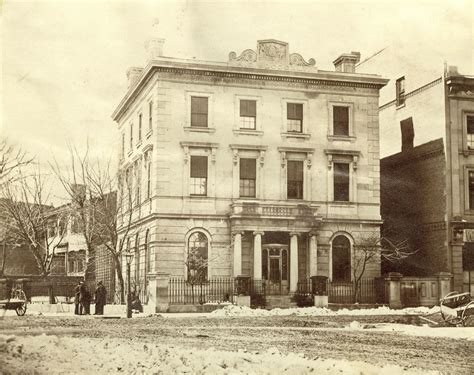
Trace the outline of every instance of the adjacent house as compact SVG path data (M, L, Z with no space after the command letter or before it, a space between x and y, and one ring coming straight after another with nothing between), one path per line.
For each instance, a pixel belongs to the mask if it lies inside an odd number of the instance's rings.
M300 54L291 51L288 43L276 40L259 40L255 49L247 49L240 53L231 52L225 62L186 60L163 56L164 39L152 39L147 42L149 58L144 68L132 68L128 70L129 88L113 114L120 134L120 169L122 180L118 198L123 207L119 222L121 239L134 256L131 265L132 281L144 288L157 273L186 279L198 272L196 262L189 262L190 256L198 254L200 271L204 279L245 275L255 280L267 280L270 293L288 295L297 291L298 281L317 275L324 275L335 281L351 281L351 270L358 239L365 234L379 233L381 222L380 207L379 138L379 91L388 81L376 75L355 72L361 55L356 52L342 54L334 61L335 69L329 72L318 69L314 59L305 60ZM371 278L380 276L380 260L369 263L365 276Z
M419 250L418 256L410 258L398 270L407 275L433 275L438 272L450 272L453 277L453 289L460 291L469 291L474 295L474 77L460 74L456 67L448 67L437 55L410 56L404 49L388 47L362 62L356 67L362 71L375 71L392 79L380 92L380 141L382 153L381 168L381 197L384 232L408 237L412 247Z

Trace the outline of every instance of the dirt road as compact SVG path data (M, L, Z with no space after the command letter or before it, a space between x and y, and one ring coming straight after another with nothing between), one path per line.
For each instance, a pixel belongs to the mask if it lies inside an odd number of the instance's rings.
M0 321L0 332L5 335L14 335L18 337L27 337L44 334L56 336L60 338L78 338L118 342L124 345L142 344L171 346L186 349L196 348L203 349L215 348L226 351L266 352L270 348L276 348L281 353L302 353L306 358L313 359L318 358L355 361L363 361L376 366L397 365L405 369L435 370L456 374L469 374L473 372L474 341L447 338L407 336L396 332L381 332L373 328L381 322L391 322L406 321L407 318L387 317L356 317L361 324L358 329L351 329L347 326L355 318L347 317L304 317L228 318L165 318L156 316L129 320L123 319L96 319L89 317L70 318L44 317L8 317ZM24 359L33 368L37 368L41 354ZM11 365L14 358L4 353L6 365Z

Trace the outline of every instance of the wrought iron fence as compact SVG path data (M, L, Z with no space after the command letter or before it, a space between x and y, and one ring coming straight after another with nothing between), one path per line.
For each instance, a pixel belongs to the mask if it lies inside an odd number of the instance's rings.
M168 295L170 304L199 304L212 303L233 302L234 286L234 278L212 278L206 281L194 283L188 281L183 278L170 278L169 283Z
M340 304L350 304L357 302L366 304L385 303L385 293L384 280L372 279L360 279L358 290L356 296L356 284L353 282L347 282L327 281L327 285L326 285L329 303ZM312 283L310 279L303 279L298 282L298 294L314 294L312 289Z

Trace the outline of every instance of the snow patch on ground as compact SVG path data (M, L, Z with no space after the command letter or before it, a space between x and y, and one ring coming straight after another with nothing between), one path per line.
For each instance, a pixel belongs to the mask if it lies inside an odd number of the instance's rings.
M107 338L103 339L60 337L43 335L21 337L0 335L0 362L5 369L13 373L22 372L33 372L41 374L86 373L115 373L119 372L131 374L154 373L172 374L177 373L208 374L307 374L311 372L319 374L362 374L366 375L391 374L413 375L418 374L440 374L436 371L430 371L394 365L376 366L365 362L314 358L308 358L301 354L292 353L286 354L280 353L277 347L258 352L248 352L242 349L235 352L222 351L212 348L204 350L172 347L129 340ZM57 355L59 352L64 353L66 357Z
M241 316L262 317L273 316L287 316L291 315L296 316L353 316L396 315L424 315L439 312L439 307L437 306L431 308L423 307L408 308L395 310L385 306L369 309L354 309L356 310L342 309L333 311L327 308L310 307L300 308L292 308L284 309L276 308L271 310L257 309L253 309L243 306L230 305L218 310L213 311L210 315L219 317L226 316L232 316L236 317Z

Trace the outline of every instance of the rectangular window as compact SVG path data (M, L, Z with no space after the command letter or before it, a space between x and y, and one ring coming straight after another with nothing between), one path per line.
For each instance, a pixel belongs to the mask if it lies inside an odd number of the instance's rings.
M287 103L287 132L293 132L302 133L303 115L303 104L297 103Z
M207 196L207 188L208 166L208 160L207 156L191 156L190 177L190 194L194 195Z
M303 161L287 161L287 199L303 199Z
M405 102L405 77L402 77L396 80L396 105L399 106L403 105Z
M256 197L256 159L248 159L240 158L240 197Z
M121 155L123 158L125 155L125 135L126 134L122 133Z
M349 107L339 106L333 106L333 134L343 136L349 136Z
M139 143L142 139L142 115L140 112L139 116L138 133L138 141Z
M191 99L191 127L208 127L208 97L196 97L192 96Z
M130 126L130 152L133 148L133 123L131 123Z
M334 163L334 201L349 201L349 188L350 184L349 177L349 163Z
M467 116L466 116L467 136L467 146L469 150L474 150L474 115L469 115Z
M468 185L469 191L469 208L470 210L474 210L474 170L470 170L468 173L468 181L469 187Z
M149 103L149 131L151 131L153 126L153 103L151 100Z
M256 130L256 100L240 100L240 129L247 129Z

